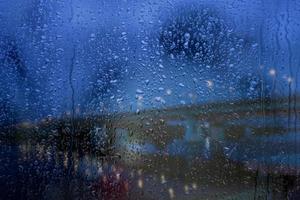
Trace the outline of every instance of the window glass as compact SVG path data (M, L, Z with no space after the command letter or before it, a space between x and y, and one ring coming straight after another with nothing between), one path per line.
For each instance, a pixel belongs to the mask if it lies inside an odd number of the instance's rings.
M240 0L101 0L50 0L0 1L0 199L222 199L300 199L299 181L300 159L299 145L300 115L300 56L300 2L293 0L244 1Z

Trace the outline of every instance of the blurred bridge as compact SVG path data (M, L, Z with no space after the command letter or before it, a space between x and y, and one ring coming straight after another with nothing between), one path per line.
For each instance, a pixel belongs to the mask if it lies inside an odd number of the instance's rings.
M27 124L19 125L18 128L23 134L27 129L44 136L55 135L62 146L69 142L72 135L75 137L76 147L89 146L100 151L107 149L113 149L118 153L128 152L132 155L149 156L154 155L175 157L191 160L195 158L200 158L206 160L212 160L222 157L235 162L243 164L253 170L260 168L265 171L269 171L290 174L298 173L300 166L300 125L299 121L300 105L300 96L289 98L241 101L231 102L210 103L199 105L186 105L169 108L146 110L137 112L117 113L106 115L72 119L68 116L61 119L46 119L34 125Z
M210 103L212 104L181 106L156 110L147 110L135 113L119 113L109 117L109 124L112 134L116 136L115 141L123 150L127 148L138 153L145 154L157 154L174 156L178 156L187 159L192 159L199 156L205 159L214 159L214 156L221 154L231 160L245 164L250 168L254 169L261 168L268 171L292 174L297 173L300 168L300 153L299 149L300 139L299 135L300 131L299 115L300 111L300 97L290 99L286 98L271 100L255 100L232 102Z

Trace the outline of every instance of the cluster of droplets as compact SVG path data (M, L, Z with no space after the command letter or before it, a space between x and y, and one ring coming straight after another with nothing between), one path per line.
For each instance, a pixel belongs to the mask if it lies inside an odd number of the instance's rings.
M186 8L176 13L176 17L172 17L162 26L159 41L165 53L166 54L172 57L183 58L202 65L202 66L223 67L228 66L231 60L238 56L243 46L244 42L235 35L230 27L215 10L207 8Z

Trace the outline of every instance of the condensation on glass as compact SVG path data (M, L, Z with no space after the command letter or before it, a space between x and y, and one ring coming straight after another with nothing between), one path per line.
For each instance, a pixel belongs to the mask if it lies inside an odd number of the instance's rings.
M300 160L299 143L300 123L300 91L299 87L300 49L300 2L293 0L242 1L232 0L185 0L101 0L70 0L60 1L33 0L23 1L0 1L0 199L226 199L300 199L299 180Z

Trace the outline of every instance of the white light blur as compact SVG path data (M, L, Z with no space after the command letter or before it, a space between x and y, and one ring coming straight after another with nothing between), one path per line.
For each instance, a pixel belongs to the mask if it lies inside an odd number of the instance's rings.
M192 183L192 187L193 189L197 189L197 187L198 187L196 183Z
M161 178L161 184L167 183L166 182L166 180L164 175L162 173Z
M271 76L275 76L276 74L276 70L272 68L272 69L269 70L269 75Z
M171 89L167 89L166 92L167 95L171 95L172 94L172 90Z
M140 179L138 181L138 187L142 189L143 187L143 181L144 180Z
M190 186L186 185L184 187L185 194L189 194L189 187Z
M212 86L213 88L213 81L209 80L206 81L207 87L211 88Z
M170 198L173 199L175 198L175 193L173 189L174 188L169 188L168 190Z

